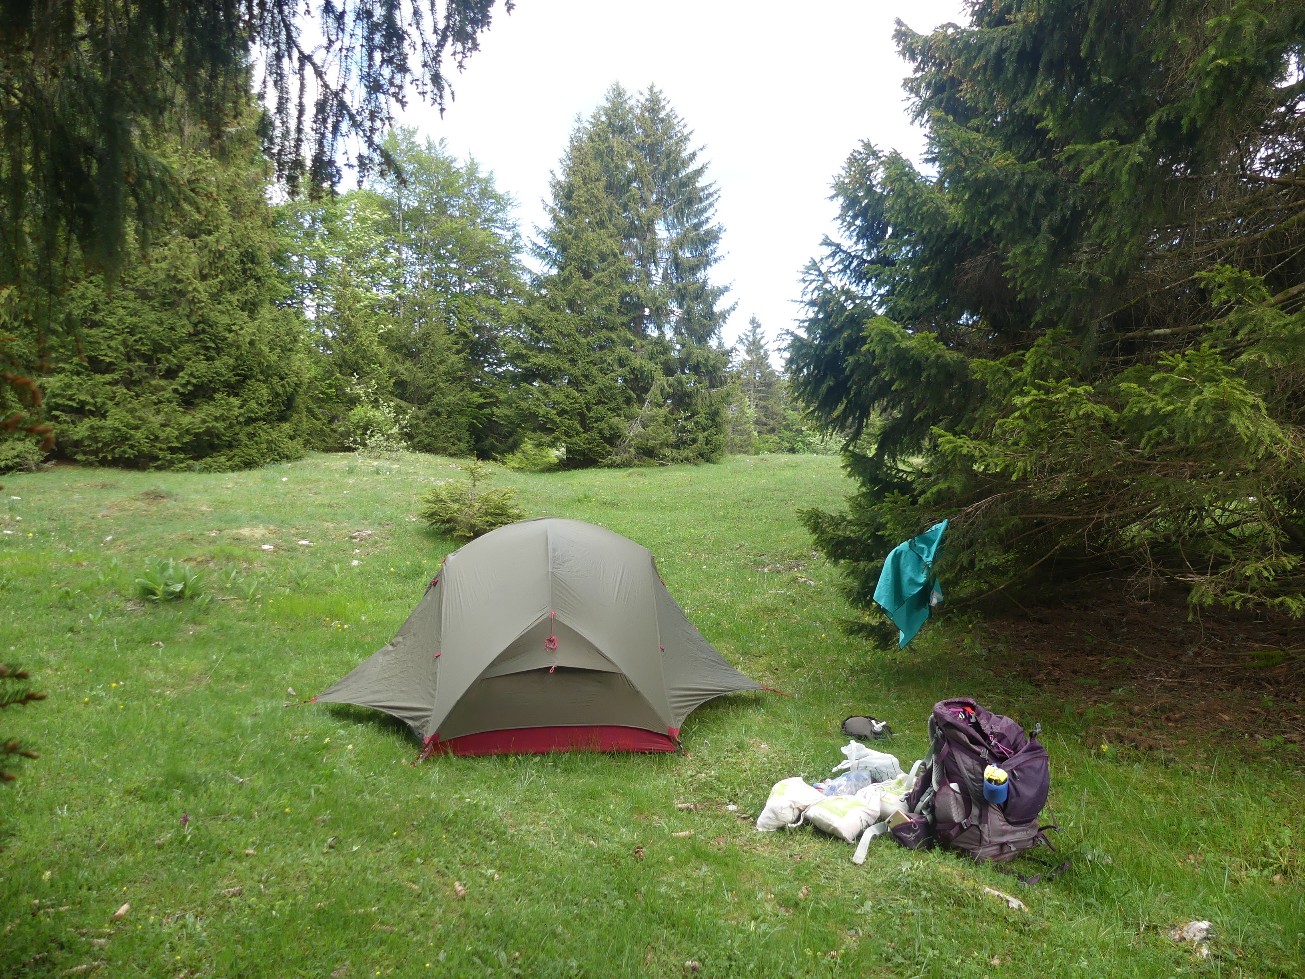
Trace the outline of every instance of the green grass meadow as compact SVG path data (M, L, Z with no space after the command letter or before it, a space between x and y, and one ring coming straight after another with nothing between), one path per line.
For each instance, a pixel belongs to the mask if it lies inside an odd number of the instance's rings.
M1176 761L1091 743L1080 711L992 670L996 659L954 615L930 624L909 650L881 649L845 636L838 570L816 554L795 513L800 506L836 507L852 488L834 457L736 457L714 466L540 474L493 471L531 516L560 515L600 523L649 547L680 606L732 664L783 693L733 695L699 708L683 725L684 755L567 755L414 761L420 747L404 727L372 711L303 703L390 640L453 545L415 518L425 488L456 474L450 459L321 455L241 474L144 473L65 467L5 479L0 504L0 659L28 668L47 701L0 712L0 735L20 738L41 754L0 790L0 976L384 976L1298 976L1305 972L1304 758L1289 748L1248 757L1211 742ZM913 852L877 839L863 867L851 864L852 846L809 829L760 834L753 825L774 781L796 774L815 782L841 760L841 719L861 712L888 719L899 734L885 746L907 766L924 753L927 712L935 700L964 694L1043 731L1052 762L1053 839L1072 869L1052 881L1023 886L1014 876L939 851ZM163 579L168 559L187 576L184 598L156 603L139 598L136 579ZM1169 939L1167 930L1199 918L1214 924L1207 952ZM1026 909L1012 909L985 886L1019 897Z

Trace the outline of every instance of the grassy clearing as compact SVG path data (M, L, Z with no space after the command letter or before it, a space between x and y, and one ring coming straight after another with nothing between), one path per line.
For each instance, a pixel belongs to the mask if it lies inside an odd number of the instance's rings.
M1305 859L1301 854L1302 758L1288 750L1250 760L1201 744L1181 764L1085 743L1080 715L990 671L988 654L957 621L933 623L907 653L879 650L842 636L836 571L816 555L794 516L796 506L834 506L849 489L834 458L738 457L716 467L496 476L532 515L565 515L603 524L650 547L671 593L732 663L787 694L726 697L691 714L683 730L687 755L438 759L413 767L417 746L403 728L369 711L299 704L390 639L451 545L415 519L422 491L451 473L449 459L319 457L231 476L64 469L7 479L0 506L0 639L7 658L30 668L50 700L0 716L4 735L20 736L42 752L0 796L0 973L191 976L656 975L771 976L1299 975L1305 968ZM888 718L899 733L889 747L907 765L924 751L924 721L934 700L964 694L1045 730L1053 767L1052 806L1070 873L1035 887L944 853L913 853L877 840L864 867L850 864L851 847L809 831L759 835L752 825L773 781L799 773L815 781L841 759L840 719L855 712ZM171 561L200 576L184 601L150 601L135 582ZM1164 931L1196 918L1215 923L1208 959L1170 941ZM1022 913L983 893L984 885L1018 895L1029 908Z

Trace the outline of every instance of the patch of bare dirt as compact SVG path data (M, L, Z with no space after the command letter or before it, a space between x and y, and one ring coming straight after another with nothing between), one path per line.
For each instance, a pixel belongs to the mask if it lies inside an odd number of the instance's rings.
M1195 615L1181 595L1165 594L1142 601L1124 601L1117 595L1079 595L1055 605L988 614L982 626L991 645L1000 647L1006 667L1058 702L1075 704L1088 722L1088 736L1103 743L1181 754L1196 746L1231 746L1256 751L1305 749L1305 623L1261 615L1203 610Z

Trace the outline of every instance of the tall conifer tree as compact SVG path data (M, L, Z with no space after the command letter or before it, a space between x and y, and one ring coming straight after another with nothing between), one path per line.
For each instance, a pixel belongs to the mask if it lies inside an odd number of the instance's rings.
M739 383L742 395L750 405L759 446L767 450L773 450L784 425L784 412L785 404L783 379L771 364L767 343L759 321L755 316L750 318L748 327L739 340L738 360L732 371Z
M544 270L539 282L539 297L527 312L516 356L518 417L542 438L566 444L569 465L625 464L649 461L703 461L718 458L724 447L723 382L729 355L720 347L719 330L729 310L719 305L727 289L710 281L722 229L713 222L718 191L708 182L690 131L654 86L636 101L615 85L597 110L574 131L560 171L552 179L549 221L535 250Z
M921 37L899 25L898 44L915 69L907 85L918 117L928 122L932 177L867 143L854 153L836 184L842 235L809 270L807 320L789 347L795 389L835 431L874 435L874 451L850 457L863 488L844 515L808 514L819 541L851 570L855 598L869 609L881 559L893 544L948 516L952 580L985 592L1017 584L1027 590L1091 572L1136 573L1183 583L1196 603L1256 604L1305 615L1305 233L1305 6L1254 1L1118 4L1103 0L998 0L972 6L972 25Z

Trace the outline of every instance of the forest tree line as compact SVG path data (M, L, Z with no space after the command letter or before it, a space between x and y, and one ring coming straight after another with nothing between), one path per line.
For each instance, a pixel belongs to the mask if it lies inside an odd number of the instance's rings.
M719 341L728 294L711 276L723 229L692 132L655 87L637 95L615 88L577 127L553 177L546 225L527 246L506 200L472 164L449 160L437 146L391 130L389 105L415 73L438 103L452 64L473 53L493 0L364 0L325 34L348 78L326 75L306 97L297 5L238 0L228 6L118 0L42 21L31 7L7 8L1 67L0 413L11 435L2 450L49 440L57 452L94 462L147 466L247 466L312 449L402 445L501 458L525 450L565 453L566 465L712 460L729 450L797 449L812 443L788 393L843 445L858 488L844 511L804 516L822 549L848 569L853 601L868 610L884 552L943 517L952 521L945 556L956 594L1032 594L1062 580L1129 581L1134 596L1158 582L1179 582L1197 602L1305 615L1305 5L1264 0L997 0L969 5L969 22L922 35L898 25L906 91L928 152L920 165L867 140L833 180L840 219L808 271L799 327L787 338L785 378L776 378L758 325L731 360ZM360 140L358 189L268 205L268 180L312 189L338 184L339 161L351 134ZM428 31L408 45L401 26L429 7Z
M759 324L753 322L733 358L721 343L726 289L710 279L722 230L713 220L716 196L686 125L654 86L637 98L615 85L588 120L578 125L552 182L548 226L528 245L517 226L513 202L474 161L457 161L438 143L401 128L382 135L377 147L388 162L352 189L269 202L271 169L258 136L260 115L253 103L226 131L222 154L213 154L180 108L163 119L148 148L175 178L178 192L146 228L126 221L126 257L116 270L93 270L68 242L57 294L43 296L40 317L64 324L44 341L49 366L40 379L51 444L16 431L0 449L0 461L13 468L46 457L125 467L229 469L289 459L311 450L402 449L500 460L525 450L571 467L714 461L726 452L799 451L820 443L788 400Z

